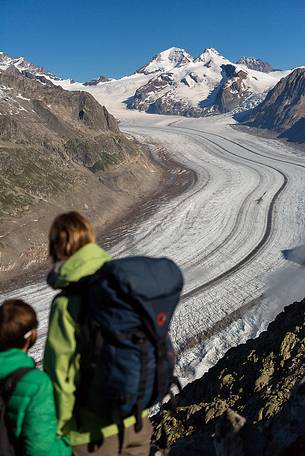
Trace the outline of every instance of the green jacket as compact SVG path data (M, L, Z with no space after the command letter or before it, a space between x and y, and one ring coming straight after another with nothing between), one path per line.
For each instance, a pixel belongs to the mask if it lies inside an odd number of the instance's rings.
M18 382L7 404L7 416L10 427L16 437L21 439L23 446L25 456L71 456L71 449L65 441L57 437L56 432L56 419L53 392L53 388L50 380L45 373L37 369L33 369L25 374ZM20 349L11 349L0 353L0 379L4 378L20 368L27 367L31 368L35 366L33 359Z
M77 426L73 412L75 401L75 393L79 384L80 349L78 344L79 326L78 322L81 302L81 297L65 295L64 290L67 285L95 272L107 261L112 258L95 243L90 243L80 249L62 264L57 271L50 274L48 282L53 288L62 290L54 299L51 306L48 335L46 343L44 358L44 368L51 378L54 384L58 426L58 432L69 437L71 445L79 445L84 444L108 437L117 433L117 426L107 422L85 410L79 411L80 419ZM125 420L125 426L129 426L135 423L134 416Z

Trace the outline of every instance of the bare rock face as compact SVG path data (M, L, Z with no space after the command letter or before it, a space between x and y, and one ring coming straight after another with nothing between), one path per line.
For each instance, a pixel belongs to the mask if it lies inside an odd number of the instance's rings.
M148 83L136 90L135 95L131 99L127 101L127 107L130 109L137 109L141 111L147 111L154 102L163 96L169 94L176 85L172 73L163 73L160 75L149 80Z
M248 115L244 122L247 126L272 130L278 133L280 137L285 138L292 142L305 143L305 68L298 68L285 78L282 79L268 94L264 101L253 110Z
M186 386L177 398L177 408L174 412L167 404L155 419L155 429L154 440L157 446L166 442L167 448L171 448L170 455L189 454L187 449L203 447L208 455L229 456L238 456L294 454L280 452L290 448L302 447L304 452L305 420L305 390L303 380L305 376L305 299L287 307L258 338L229 350L222 359L201 378Z
M251 69L262 72L268 73L273 71L272 67L269 63L257 58L253 57L242 57L235 63L244 65Z
M242 104L240 103L251 95L251 93L247 86L244 82L247 78L247 74L241 70L236 72L236 68L232 65L223 65L223 81L219 89L215 104L217 109L220 113L224 113L232 111L236 108Z

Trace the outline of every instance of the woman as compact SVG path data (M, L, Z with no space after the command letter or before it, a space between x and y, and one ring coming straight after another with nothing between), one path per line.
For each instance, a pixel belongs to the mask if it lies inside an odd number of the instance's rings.
M93 274L107 261L112 259L103 249L96 244L96 239L92 226L88 220L77 212L70 212L58 216L54 221L51 227L49 237L49 253L54 266L48 277L48 284L54 288L60 290L59 294L54 298L51 308L48 334L44 358L44 368L53 381L58 422L58 430L61 435L68 436L75 456L91 454L98 456L114 456L119 454L119 443L117 426L94 415L85 409L75 409L75 397L80 384L80 355L81 349L79 341L80 329L80 314L82 299L80 295L69 292L68 286L86 276ZM125 430L124 444L121 454L143 456L147 456L149 452L149 444L151 433L151 427L148 418L144 418L142 431L136 434L134 430L135 417L130 417L124 420Z

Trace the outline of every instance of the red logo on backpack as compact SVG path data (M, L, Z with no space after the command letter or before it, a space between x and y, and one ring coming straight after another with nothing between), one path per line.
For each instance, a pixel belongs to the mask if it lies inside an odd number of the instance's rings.
M158 326L163 326L165 323L167 319L167 317L166 313L162 312L161 312L157 314L157 322Z

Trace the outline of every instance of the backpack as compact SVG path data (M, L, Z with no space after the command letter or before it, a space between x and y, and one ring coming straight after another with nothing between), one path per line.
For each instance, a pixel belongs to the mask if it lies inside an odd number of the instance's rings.
M80 293L82 297L82 307L80 321L80 334L81 360L80 383L77 393L75 408L76 417L80 407L85 407L97 415L109 420L109 424L114 423L118 425L121 448L123 436L123 419L132 415L136 418L135 431L140 431L142 427L142 414L143 410L162 400L169 391L174 379L173 375L175 362L175 356L168 332L171 319L179 300L183 285L183 276L178 266L172 261L166 258L152 258L139 256L119 259L107 262L94 275L83 278L78 282L69 286L69 293Z
M12 439L9 432L6 421L6 405L12 393L18 382L26 373L33 368L20 368L11 374L0 381L0 455L7 456L17 456L18 454L22 454L18 448L18 442L12 443Z

